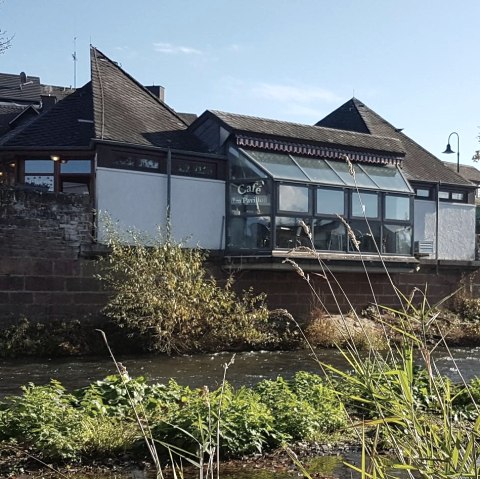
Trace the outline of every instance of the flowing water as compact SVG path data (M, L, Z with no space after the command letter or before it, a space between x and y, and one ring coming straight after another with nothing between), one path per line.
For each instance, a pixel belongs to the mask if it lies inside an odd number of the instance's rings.
M30 382L37 384L44 384L55 378L69 389L82 387L116 372L112 361L105 355L104 357L45 360L0 360L0 397L20 393L20 386ZM212 354L174 357L152 356L123 356L116 358L125 366L132 377L142 375L155 382L165 382L172 378L181 384L196 387L206 385L212 389L220 386L224 373L224 365L232 359L232 353ZM288 378L301 370L320 373L321 368L308 350L282 352L249 352L237 353L233 363L227 370L227 380L235 386L247 385L251 386L263 379L271 379L281 376ZM455 348L451 349L452 357L444 350L438 350L434 356L440 373L450 376L454 381L460 381L459 370L466 380L480 375L480 347L473 348ZM322 474L348 478L352 477L351 472L342 466L342 457L336 456L316 457L311 468ZM221 479L283 479L298 477L297 473L287 471L275 472L253 469L222 473ZM315 354L319 359L342 369L346 369L346 363L336 350L318 349ZM89 475L88 479L152 479L142 471L133 471L127 475L115 474L96 476ZM78 475L74 479L83 479L88 476ZM356 457L347 457L349 461Z
M102 357L90 357L80 358L32 360L0 360L0 397L20 393L20 386L30 382L37 384L46 384L52 379L57 379L68 388L76 388L85 386L94 381L116 372L113 362L106 355ZM234 356L230 353L200 355L171 357L159 356L120 356L116 359L122 362L132 377L143 375L153 382L166 382L171 377L181 384L196 387L206 385L213 390L221 383L224 372L224 365ZM320 368L310 352L306 350L281 352L242 352L235 355L234 363L227 370L227 380L235 386L245 385L251 386L263 379L271 379L280 376L288 378L301 370L320 373ZM451 349L453 360L445 350L438 350L435 355L436 362L441 373L449 376L455 381L461 380L456 367L467 380L480 374L480 347L473 348L455 348ZM340 368L346 369L346 363L335 349L319 349L315 352L319 359Z

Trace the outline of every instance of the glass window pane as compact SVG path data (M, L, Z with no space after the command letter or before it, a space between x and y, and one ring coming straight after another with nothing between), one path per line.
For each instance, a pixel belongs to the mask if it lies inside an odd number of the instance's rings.
M317 188L316 193L316 214L324 214L339 215L343 216L345 212L344 201L345 194L343 190L339 190L322 188Z
M352 164L355 172L355 179L350 173L349 167L346 162L338 161L328 161L328 163L335 171L346 184L350 186L356 186L360 187L378 189L378 187L366 174L357 164Z
M319 250L336 250L341 251L346 249L346 229L342 222L338 219L315 219L313 223L313 239L315 248Z
M380 251L380 223L371 221L369 223L370 229L365 221L354 221L349 222L354 235L358 243L358 246L361 252L370 252L377 253L377 246ZM358 252L358 250L353 244L351 239L349 239L349 251Z
M450 197L450 195L448 191L439 191L438 195L440 199L449 199Z
M233 179L256 178L265 178L267 175L250 160L243 155L244 154L233 148L229 148L230 170L230 178Z
M25 184L29 186L43 188L48 189L48 191L54 191L54 177L46 175L25 175Z
M352 204L352 216L361 217L374 218L378 218L378 197L377 193L368 193L364 192L360 193L353 191L351 200Z
M417 197L425 198L429 198L430 196L430 190L428 189L422 189L418 188L420 189L415 189L415 193Z
M255 217L231 217L227 229L227 247L232 250L237 250L241 249L246 250L271 249L271 230L270 217L264 216L257 216Z
M401 174L399 168L387 165L385 166L362 164L361 167L378 185L381 189L385 189L390 191L409 192L411 191L407 183Z
M280 154L267 152L253 151L250 150L246 152L273 176L278 178L307 181L309 180L288 154Z
M389 195L385 197L385 218L387 219L407 221L410 219L410 198L405 196L391 196Z
M36 173L54 173L54 161L50 160L25 160L25 174Z
M91 160L69 160L65 163L61 163L60 166L61 173L84 173L91 174Z
M309 191L308 187L288 185L281 184L279 187L279 210L286 211L307 213L310 211L309 204Z
M326 160L301 157L294 156L294 159L302 168L310 178L313 181L321 183L339 185L345 185L344 181L339 177L325 161Z
M464 201L465 197L465 194L463 193L456 192L452 192L451 195L452 200L460 201Z
M137 165L139 168L154 169L158 169L159 167L159 161L158 159L150 158L138 157L137 160Z
M255 214L267 214L271 212L271 182L266 180L248 181L240 182L230 183L230 210L232 215Z
M308 225L310 219L286 217L275 217L276 233L276 248L285 248L292 249L301 246L306 246L311 247L311 243L309 238L303 227L301 226L300 222L303 221Z
M69 181L62 181L62 191L63 193L72 194L89 194L89 189L88 184L83 182Z
M398 254L411 255L412 243L412 229L411 225L384 225L383 232L382 252L387 253Z

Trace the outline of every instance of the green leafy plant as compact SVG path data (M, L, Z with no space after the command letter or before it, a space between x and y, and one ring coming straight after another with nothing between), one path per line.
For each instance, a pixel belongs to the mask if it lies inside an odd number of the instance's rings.
M171 239L168 233L164 239L160 234L155 240L134 232L124 239L110 227L108 244L112 252L101 260L102 271L99 276L113 294L105 310L106 315L133 334L138 336L148 349L167 353L205 349L213 350L260 344L269 336L260 327L267 322L268 314L263 295L257 296L247 290L240 297L232 290L232 278L221 287L213 277L209 276L205 267L206 254L197 248L189 249Z
M73 406L74 397L66 392L62 385L56 381L52 381L48 386L36 386L32 384L23 387L23 395L7 398L7 409L2 412L0 434L3 439L14 439L33 448L43 459L72 459L77 457L84 443L84 430L81 413Z

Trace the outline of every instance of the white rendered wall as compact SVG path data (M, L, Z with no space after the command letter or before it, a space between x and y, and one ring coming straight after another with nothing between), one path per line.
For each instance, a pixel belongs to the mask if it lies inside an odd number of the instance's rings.
M118 226L121 231L135 229L146 233L151 236L155 235L159 227L165 227L166 221L167 191L167 176L160 174L98 167L96 177L96 189L97 209L99 213L98 236L99 242L105 239L103 224L106 213ZM224 249L225 182L217 180L172 176L171 187L171 221L173 237L178 241L183 240L187 246L199 246L206 249Z
M440 260L475 260L475 206L467 204L440 202L439 209L439 250L438 252ZM434 247L434 253L436 250L436 203L433 201L419 200L415 200L414 205L414 241L433 241ZM435 258L435 253L430 256L430 258Z

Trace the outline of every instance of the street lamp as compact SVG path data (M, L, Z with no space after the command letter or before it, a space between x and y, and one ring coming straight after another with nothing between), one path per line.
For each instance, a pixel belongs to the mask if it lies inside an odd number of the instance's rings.
M455 153L455 151L451 149L450 143L450 139L452 135L456 135L457 137L457 173L459 173L460 169L460 153L459 140L459 136L457 132L451 132L448 138L447 146L444 152L443 153L447 154L451 154Z

